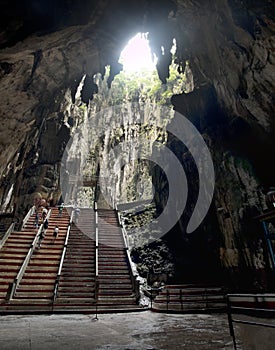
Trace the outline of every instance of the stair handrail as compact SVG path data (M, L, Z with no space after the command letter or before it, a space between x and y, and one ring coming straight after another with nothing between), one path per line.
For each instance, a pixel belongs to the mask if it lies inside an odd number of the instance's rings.
M94 319L97 319L98 304L99 288L99 278L98 259L99 243L99 239L98 220L98 208L97 203L98 202L94 201L95 223L95 298L96 314L96 318Z
M97 203L95 200L94 204L95 216L95 274L97 279L98 277L98 257L99 243L99 239L98 222L98 212Z
M130 275L133 288L133 292L135 293L137 301L140 297L140 289L139 282L136 277L137 277L136 273L134 271L133 266L131 262L132 261L131 258L129 250L129 244L127 232L125 228L125 226L122 220L121 219L121 215L118 210L116 205L115 209L118 217L119 225L120 225L124 243L124 247L126 254L127 259L127 263L129 267L130 271Z
M11 224L4 235L0 242L0 248L1 250L3 246L9 237L12 232L14 231L15 224L14 222L12 223Z
M35 208L34 204L29 210L25 217L24 218L22 224L22 228L24 228L26 224L30 217L34 214L36 206Z
M133 267L131 263L131 259L129 249L128 239L126 230L123 224L122 224L121 228L123 237L124 245L127 256L128 262L130 267L131 273L134 276L136 276L135 271L134 273Z
M65 257L67 249L68 242L71 228L71 225L73 221L74 211L71 212L70 220L68 226L63 248L61 257L57 274L54 287L53 297L52 302L54 303L56 299L58 291L59 284L61 275L61 273Z
M123 220L121 219L121 215L117 207L117 206L116 204L115 209L117 213L119 224L122 230L123 238L125 247L128 252L129 249L129 241L127 233ZM134 270L133 273L134 275Z
M21 266L21 267L8 291L8 296L7 294L6 300L11 300L14 296L19 285L22 279L26 269L32 256L33 252L35 248L41 232L43 228L43 223L42 223L39 228L36 234L25 258ZM49 220L51 213L51 208L45 218Z

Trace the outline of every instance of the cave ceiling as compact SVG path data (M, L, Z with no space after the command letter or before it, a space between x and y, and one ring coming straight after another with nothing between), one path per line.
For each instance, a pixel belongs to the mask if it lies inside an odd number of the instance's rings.
M159 58L158 71L160 79L165 83L171 58L171 54L161 55L161 47L170 48L174 37L177 42L177 62L184 68L188 60L194 77L195 90L193 94L175 96L172 101L176 109L185 114L192 120L193 117L198 120L197 127L202 133L210 132L221 140L227 139L230 145L232 138L237 137L236 147L240 146L249 157L256 159L259 173L266 164L275 160L274 152L269 152L274 136L274 31L274 1L200 0L158 0L136 1L115 0L95 1L43 0L3 1L1 3L0 20L0 94L1 98L0 115L0 174L6 173L8 164L12 163L29 140L28 135L31 129L60 112L60 106L67 90L71 90L73 96L84 74L91 76L98 72L103 73L106 65L111 65L111 77L118 73L121 67L117 62L121 51L129 39L139 31L149 32L150 45ZM273 170L264 169L263 178L267 185L271 184L275 174ZM252 145L256 136L258 141L257 153ZM212 126L220 123L220 129ZM240 130L244 130L244 140Z
M220 258L224 266L234 268L239 264L231 252L238 250L240 259L250 267L260 230L252 218L266 208L264 193L271 186L275 186L275 154L274 150L275 128L274 108L275 56L275 6L273 0L98 0L1 0L0 8L0 211L22 218L33 203L33 193L39 192L48 199L60 200L60 167L62 155L73 132L73 127L79 120L85 107L75 96L82 79L86 76L81 95L86 106L98 89L93 82L94 73L104 73L106 65L110 65L110 82L121 69L118 59L121 51L129 40L138 32L149 32L150 46L159 58L157 68L160 80L165 84L171 60L170 48L175 37L177 46L176 62L182 72L188 64L192 77L193 91L173 95L171 101L174 108L193 123L209 147L215 168L215 189L210 213L199 229L207 233L206 237L216 234L216 244L221 245L223 254ZM167 142L192 178L195 172L188 153L181 143L171 138ZM161 174L156 173L152 176L156 192L155 201L161 205L166 186ZM188 215L183 215L177 227L182 234ZM196 196L194 192L190 209L194 207Z

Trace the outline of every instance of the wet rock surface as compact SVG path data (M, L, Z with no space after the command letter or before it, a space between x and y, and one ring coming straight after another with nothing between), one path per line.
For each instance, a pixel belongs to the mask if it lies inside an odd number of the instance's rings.
M1 320L0 339L0 346L1 350L16 349L67 349L88 349L105 350L109 349L116 350L163 350L172 349L205 350L232 349L233 345L228 328L227 317L223 315L168 315L145 311L140 313L118 314L103 314L98 316L98 320L95 320L95 315L75 315L3 316Z

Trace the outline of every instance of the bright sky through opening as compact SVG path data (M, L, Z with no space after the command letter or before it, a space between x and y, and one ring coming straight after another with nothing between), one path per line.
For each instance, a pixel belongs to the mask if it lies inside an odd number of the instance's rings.
M146 37L147 37L147 33L139 33L131 39L121 53L119 61L123 66L123 70L129 72L137 72L143 70L152 70L156 69L157 58L152 56L151 50L149 46L149 42Z

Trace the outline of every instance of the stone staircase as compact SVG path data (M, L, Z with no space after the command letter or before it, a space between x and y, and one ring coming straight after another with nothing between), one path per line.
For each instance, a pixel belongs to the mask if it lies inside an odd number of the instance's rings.
M78 223L72 223L69 238L64 263L62 269L58 290L57 297L54 304L54 310L56 311L94 308L95 304L95 212L91 209L83 209L82 207Z
M35 249L14 296L10 301L6 299L12 283L17 275L37 233L34 223L34 215L31 216L22 230L11 233L0 252L0 313L67 312L103 312L134 311L141 310L137 303L138 294L130 264L126 241L119 223L116 211L109 209L92 210L82 208L78 223L73 222L70 224L70 209L64 209L62 216L59 216L58 208L52 208L48 229L40 249ZM157 312L216 312L225 310L225 303L224 292L220 287L212 286L186 285L168 285L156 296L151 309ZM60 275L58 274L62 253L66 247L66 251ZM59 234L54 242L53 233L55 225L59 225ZM65 241L69 225L70 231L68 242ZM57 279L59 281L58 289L56 283ZM57 289L55 301L54 296Z
M152 307L152 311L158 312L177 313L184 313L221 312L225 311L226 307L225 293L221 287L213 286L201 285L190 285L166 285L156 297L154 300Z
M137 297L134 291L133 280L131 274L131 270L123 237L116 213L114 210L102 209L98 211L99 248L98 253L99 257L98 259L99 273L98 278L99 282L98 301L98 309L101 310L107 309L114 310L118 309L127 311L139 309L137 302Z
M45 237L40 248L35 248L31 258L27 266L21 281L13 298L8 302L4 303L0 309L29 312L27 311L47 311L52 309L52 303L53 293L57 271L58 269L69 222L69 215L65 209L61 217L60 216L57 208L52 208L49 220L49 226L46 232ZM26 230L31 227L32 237L29 243L19 266L17 266L17 272L18 272L25 257L29 247L38 229L34 229L34 216L32 216L26 226ZM54 242L53 233L55 225L59 225L59 234ZM10 266L11 262L6 260L7 268ZM15 236L15 245L18 241L17 236ZM4 246L8 250L9 244ZM7 242L9 243L10 237Z
M45 237L39 249L35 247L14 295L11 299L7 298L10 293L12 285L32 245L37 232L34 222L35 218L34 214L30 217L22 231L11 233L0 252L0 313L71 312L90 312L135 311L140 309L137 303L137 295L135 291L129 258L121 228L119 224L116 211L110 210L98 210L97 222L95 222L96 214L94 210L82 208L78 223L70 222L71 209L67 208L63 210L63 215L59 216L58 208L52 208L49 224ZM55 225L59 225L59 234L55 241L53 235ZM60 261L64 262L60 274ZM70 228L67 242L66 237L69 225ZM95 260L98 255L98 264Z
M10 285L13 281L19 271L22 264L25 258L31 244L36 234L36 231L34 225L34 217L29 220L24 228L20 231L15 231L11 233L8 239L5 243L3 247L0 251L0 305L5 303L8 290Z

